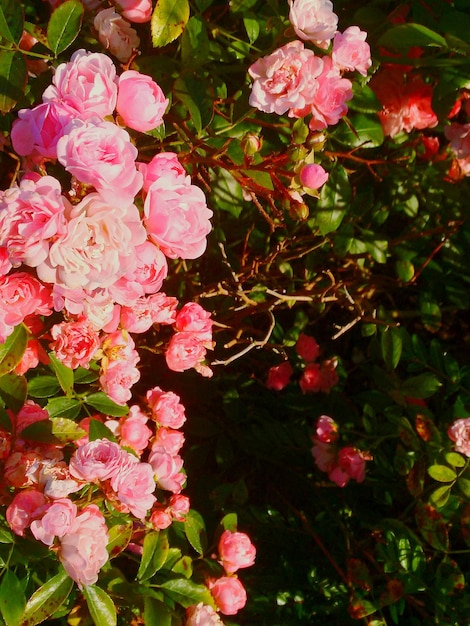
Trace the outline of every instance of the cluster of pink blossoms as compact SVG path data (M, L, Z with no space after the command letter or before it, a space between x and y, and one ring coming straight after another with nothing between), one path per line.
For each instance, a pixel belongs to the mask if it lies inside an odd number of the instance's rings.
M28 528L36 539L55 550L69 576L81 586L95 583L100 569L107 561L108 532L104 516L94 503L81 505L80 494L92 487L99 500L104 498L109 506L142 522L148 517L149 523L156 529L167 528L174 520L183 521L189 510L189 499L180 493L187 478L182 470L183 460L178 454L184 442L184 436L180 430L186 419L184 408L176 394L156 387L147 392L145 412L137 405L131 405L129 415L118 420L99 415L83 419L79 425L86 434L72 444L43 444L29 439L26 428L34 423L50 420L47 411L29 399L18 413L8 412L12 425L12 433L0 431L0 448L4 469L5 484L16 491L6 513L8 524L16 534L23 536ZM89 441L88 433L92 419L102 422L113 434L116 441L101 438ZM154 493L159 489L159 501ZM71 494L77 494L75 501Z
M18 324L34 325L37 317L62 311L66 321L53 326L51 347L62 362L70 367L88 367L92 359L101 360L101 383L105 392L120 405L131 398L130 388L140 378L137 366L139 356L129 333L144 333L154 324L172 326L175 331L167 351L168 366L178 372L194 367L207 377L212 372L204 363L207 349L212 347L210 315L193 302L178 311L178 301L160 291L168 272L167 258L195 259L204 252L212 214L201 189L194 185L174 153L159 153L148 163L137 163L137 150L123 125L140 133L161 126L168 102L159 86L149 77L132 70L123 71L120 76L107 55L77 50L69 62L58 65L51 84L43 93L43 102L31 109L21 109L10 133L13 147L22 158L26 172L18 185L0 193L0 342L4 341ZM64 191L59 181L47 173L48 163L61 165L71 178L70 188ZM31 341L20 371L36 365L40 358L37 341Z
M365 477L365 462L373 459L372 455L368 452L362 451L352 446L348 446L338 449L335 445L339 435L338 430L338 426L330 416L322 415L317 422L313 439L312 455L318 468L322 471L327 472L330 480L343 488L352 478L360 483L364 481Z
M296 343L295 350L297 354L302 360L302 373L299 380L299 385L303 393L315 393L322 392L329 393L331 389L338 383L338 376L336 371L337 361L335 358L329 359L325 359L319 362L317 360L320 355L320 347L313 337L301 333ZM289 383L294 373L294 369L289 361L287 360L280 364L269 369L266 384L267 388L277 391L284 389Z
M281 115L287 112L290 117L301 118L311 114L309 126L312 131L319 131L336 124L348 112L347 102L353 95L351 81L342 75L346 72L357 71L365 77L371 64L370 48L366 41L366 33L355 26L348 27L343 33L337 30L338 17L333 11L333 3L329 0L289 0L290 8L289 18L299 39L289 42L269 55L257 60L248 70L253 82L249 103L262 111ZM308 41L324 51L321 56L304 45L303 41Z

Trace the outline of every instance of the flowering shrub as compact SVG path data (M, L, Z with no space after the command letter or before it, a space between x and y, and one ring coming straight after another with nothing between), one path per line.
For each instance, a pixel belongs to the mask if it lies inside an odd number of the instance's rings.
M202 626L249 624L438 624L459 626L468 620L467 562L470 525L468 321L470 270L468 248L469 12L464 2L328 0L165 0L79 1L12 0L0 4L0 620L8 626L43 624Z

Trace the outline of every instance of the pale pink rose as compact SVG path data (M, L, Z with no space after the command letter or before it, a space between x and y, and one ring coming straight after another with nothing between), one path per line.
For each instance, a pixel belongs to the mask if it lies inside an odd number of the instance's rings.
M297 40L288 43L271 54L256 61L250 67L248 71L253 81L252 89L249 100L250 105L262 111L281 115L290 110L302 110L312 102L314 94L318 86L315 79L320 75L323 67L323 60L315 56L314 52L305 48L303 43Z
M162 426L157 429L155 438L152 444L152 450L155 448L163 448L165 452L173 456L177 455L184 443L185 438L182 432L178 430L168 428Z
M150 241L146 240L134 249L135 257L135 265L121 278L110 287L111 292L119 304L130 306L132 301L146 294L153 294L159 291L168 273L168 264L165 256L157 246Z
M124 453L128 455L128 462L123 465L117 474L115 474L111 480L111 487L116 493L118 499L121 505L121 510L130 511L133 515L139 519L144 519L156 500L156 498L153 494L156 488L153 469L149 463L141 463L132 454Z
M76 119L65 128L64 133L57 143L57 151L58 159L68 172L77 178L80 182L94 186L100 193L104 201L108 201L111 205L119 207L127 207L134 201L135 195L141 190L143 181L142 174L136 170L135 160L138 154L136 147L131 143L129 135L125 130L108 121L102 121L96 117L85 120Z
M177 521L184 522L188 513L190 509L190 501L188 497L180 494L175 494L171 496L168 504L172 515Z
M163 152L155 155L149 163L137 162L138 169L142 174L144 179L143 188L146 193L152 183L164 176L169 176L181 184L190 184L190 179L181 163L179 161L176 153L170 152Z
M45 282L55 283L68 289L102 289L111 285L135 265L134 245L139 245L145 238L145 232L140 221L138 209L133 204L121 209L108 203L97 193L90 193L66 215L67 219L66 232L57 238L51 246L48 258L37 267L38 276Z
M336 465L336 459L337 455L336 450L330 443L323 442L318 439L314 439L311 451L316 465L321 471L328 472L332 471Z
M470 458L470 417L468 418L462 418L454 421L447 431L448 436L455 444L454 449L459 452Z
M89 52L82 49L73 53L69 62L60 64L56 69L50 86L43 92L43 102L58 101L66 104L74 109L83 117L97 115L102 118L113 114L115 108L117 96L117 88L116 69L110 58L105 54Z
M310 41L323 48L327 47L329 42L335 34L337 29L338 17L333 11L333 3L329 0L289 0L290 11L289 12L289 19L298 37L301 39Z
M32 489L28 489L16 493L11 503L6 510L6 519L10 527L14 533L20 536L24 536L25 529L29 527L32 521L42 516L43 513L47 507L46 499L42 492Z
M217 606L224 615L234 615L245 606L247 599L246 591L240 580L232 576L229 577L225 576L214 581L210 581L208 586Z
M163 391L159 386L147 391L146 398L148 406L151 408L153 417L160 425L173 429L177 429L183 426L186 420L185 409L178 395L171 391L167 392Z
M348 446L339 450L337 460L337 465L329 473L329 479L341 487L345 486L349 481L351 477L358 482L363 482L365 478L365 461L373 459L369 453L361 451L354 447Z
M285 388L290 381L291 377L293 373L293 369L289 361L285 361L280 364L269 368L266 383L266 387L272 390L279 391Z
M38 481L40 465L43 455L34 451L27 452L13 451L5 462L3 476L6 483L11 486L18 488L30 487L38 485Z
M108 288L97 288L90 291L79 287L72 289L56 283L53 286L53 298L55 311L60 311L65 310L68 314L78 318L86 317L95 330L103 330L108 333L116 330L119 323L119 310L110 293ZM53 280L55 275L50 268L45 267L41 267L40 272L50 272ZM76 254L81 254L78 250Z
M18 187L12 187L4 192L0 190L0 245L6 248L11 264L17 268L23 263L31 267L36 267L46 259L53 238L65 230L66 221L64 214L66 209L70 209L71 205L65 197L61 195L61 187L59 181L50 176L45 176L36 181L23 178Z
M133 365L137 364L140 358L138 353L135 349L135 343L131 335L126 330L117 330L117 331L110 333L103 338L102 345L103 356L102 361L102 365L103 369L107 369L108 365L118 361L124 361Z
M138 23L144 23L150 21L153 8L151 0L119 0L117 3L121 10L123 17L131 22Z
M49 316L52 312L52 304L51 291L49 287L44 285L31 275L25 272L16 272L0 278L0 326L3 330L0 334L0 343L3 343L8 335L12 333L15 326L22 323L26 316L33 314L44 315Z
M99 11L96 15L93 23L94 27L98 32L98 39L105 49L106 49L122 63L126 63L130 58L134 50L140 46L140 39L135 31L125 19L112 7Z
M50 348L54 351L57 358L65 365L73 369L80 367L88 368L91 361L96 354L100 346L100 338L98 333L94 330L86 319L75 321L63 322L52 327L50 332L53 340L50 344Z
M78 491L84 486L71 477L68 466L64 461L55 459L44 459L40 464L38 475L38 484L42 489L45 495L53 500L66 498L70 494Z
M162 292L151 295L150 299L152 306L152 314L153 324L172 325L176 320L178 301L175 297L171 297Z
M224 568L227 573L235 573L238 569L252 566L255 562L256 550L247 534L240 532L233 532L229 530L225 530L220 537L218 545L218 552Z
M316 190L323 186L327 182L329 175L321 165L312 163L305 165L300 172L299 176L301 184L305 187Z
M119 422L120 445L131 448L140 456L148 444L149 440L153 433L146 424L148 418L140 409L137 405L132 405L129 410L129 416L121 418Z
M149 520L155 530L163 530L169 527L173 523L173 518L170 511L166 508L162 506L159 506L152 511L152 512Z
M298 355L307 363L314 362L318 358L320 351L319 345L314 338L301 332L295 345L295 349Z
M206 248L206 238L211 230L211 225L209 220L213 214L206 204L206 199L202 190L194 185L182 184L167 175L156 180L149 188L144 204L145 225L150 239L160 247L166 256L172 258L195 259L202 255Z
M107 561L109 557L106 547L109 540L109 536L104 517L96 505L88 504L76 518L68 532L61 538L58 556L68 575L77 583L79 587L91 585L97 581L99 570Z
M167 365L172 371L182 372L191 368L196 368L205 359L206 353L206 349L204 345L194 333L188 332L177 332L171 338L166 350L165 357Z
M210 605L205 605L202 603L188 607L186 611L186 619L185 626L224 626L222 621L214 609Z
M131 333L145 333L153 324L151 303L147 297L143 296L133 302L132 306L121 306L120 323L121 327Z
M371 58L370 48L366 41L367 33L361 30L356 26L350 26L342 33L338 32L334 35L332 54L332 58L335 65L344 71L358 71L361 75L365 76L372 63Z
M74 477L80 480L94 483L110 479L120 472L126 455L119 445L106 439L99 439L89 442L79 447L74 453L70 461L69 466L70 474Z
M312 117L309 123L310 130L323 130L329 126L337 124L340 119L347 113L348 109L346 102L352 98L353 94L351 81L341 77L338 69L333 65L330 57L324 57L324 66L321 75L317 77L318 84L318 88L314 96L311 107Z
M49 420L49 415L46 409L43 409L42 407L32 400L28 399L20 410L16 416L16 432L19 433L28 426L39 421L45 421Z
M335 441L338 437L338 426L336 422L330 417L325 415L321 415L317 421L315 429L315 438L319 441L323 443L331 443Z
M61 537L69 531L77 515L77 506L68 498L54 500L56 501L48 507L44 515L39 519L32 522L30 526L32 533L37 540L42 542L51 547L55 537Z
M183 466L183 459L178 455L170 455L162 448L158 448L154 447L149 457L149 462L152 467L157 482L160 488L177 494L181 491L186 478L185 474L180 471Z
M211 314L205 310L198 304L194 302L187 302L177 314L175 322L175 327L177 331L184 332L193 332L203 343L208 342L210 345L212 341L212 325Z
M118 92L116 108L117 111L127 127L142 132L150 131L160 126L163 122L163 116L168 105L169 101L165 96L161 88L151 77L134 70L127 70L122 73L119 78Z
M445 137L450 141L450 146L457 158L464 159L470 155L470 123L462 124L454 122L444 128Z
M104 392L116 403L123 406L131 399L132 395L131 388L140 378L140 372L135 366L125 361L116 361L110 363L106 370L102 370L99 381Z
M57 101L51 101L39 105L31 109L21 109L18 113L18 119L13 122L11 133L11 141L15 152L21 156L32 156L34 161L35 157L51 159L57 158L57 141L62 135L64 129L77 114L76 110L64 103Z

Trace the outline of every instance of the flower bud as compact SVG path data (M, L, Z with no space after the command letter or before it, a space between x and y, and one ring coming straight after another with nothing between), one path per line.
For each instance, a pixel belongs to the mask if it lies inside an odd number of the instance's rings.
M259 152L261 149L262 144L262 140L257 136L251 133L247 133L242 139L241 144L242 149L246 156L252 156Z

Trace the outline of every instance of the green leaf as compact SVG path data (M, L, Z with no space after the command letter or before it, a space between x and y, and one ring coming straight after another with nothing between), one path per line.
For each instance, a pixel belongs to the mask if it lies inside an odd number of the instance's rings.
M173 41L182 34L189 19L190 11L188 0L158 0L151 19L151 28L152 42L154 47L162 47Z
M55 437L52 431L52 420L40 420L25 427L21 432L22 438L42 443L57 445L61 442Z
M164 564L168 555L169 545L167 533L164 531L152 531L146 535L143 545L143 552L137 576L138 580L146 580L152 577Z
M457 483L460 489L464 496L465 496L470 499L470 480L462 477L459 477Z
M84 586L82 591L88 606L92 618L96 626L116 626L117 622L117 615L115 606L112 600L104 590L95 585L90 585L88 586Z
M348 109L362 113L370 113L368 114L376 113L382 110L382 105L375 94L375 92L367 85L363 85L358 82L353 82L353 99L348 102Z
M17 626L25 608L26 600L21 582L12 570L7 569L3 574L0 586L0 611L7 626Z
M388 327L381 333L381 346L382 356L388 368L392 370L396 368L400 360L402 352L403 344L401 333L399 329L394 327Z
M243 20L246 32L249 40L252 45L258 38L260 31L260 24L258 18L253 13L249 13L244 16Z
M35 398L46 398L55 396L60 391L61 387L59 382L55 376L49 375L51 376L38 376L30 380L28 384L28 391L29 395Z
M172 568L172 571L177 574L181 574L187 578L191 578L193 571L193 562L190 556L184 556L178 560Z
M57 7L52 14L49 21L47 29L47 38L49 47L56 56L68 48L78 35L80 31L84 10L83 4L77 0L68 0Z
M171 626L172 622L171 612L167 606L162 602L150 596L144 596L144 624L163 626Z
M198 512L191 509L186 517L184 524L184 528L186 536L189 542L199 555L203 555L207 546L207 540L204 520Z
M401 390L405 396L417 398L427 398L433 395L441 385L440 382L434 374L428 373L427 372L407 379L402 385Z
M82 406L81 401L75 398L55 397L48 400L48 402L45 408L48 412L50 417L64 417L70 419L75 419L80 413Z
M230 513L226 515L225 515L221 521L220 523L224 531L225 530L229 530L233 532L237 532L238 518L236 513Z
M194 125L198 134L209 124L213 116L213 104L212 100L209 96L209 87L208 83L195 76L189 75L181 76L176 79L174 85L174 95L187 107L191 121Z
M15 51L8 50L6 51L0 51L0 113L8 113L13 107L24 95L25 88L27 81L27 73L26 62L22 53Z
M56 356L53 352L49 353L50 362L50 366L56 375L60 385L67 397L71 397L73 393L74 377L73 370L62 363Z
M52 426L52 434L63 444L78 440L79 439L86 435L86 431L82 428L73 420L62 417L55 417L50 419Z
M462 455L455 452L449 452L445 454L445 458L448 463L454 467L458 467L461 468L465 466L467 462L465 458Z
M347 173L342 166L338 165L331 170L327 183L323 186L315 214L315 220L323 236L336 230L340 225L345 215L351 199L351 189Z
M209 53L209 40L207 34L206 26L203 20L197 16L193 16L189 20L183 33L181 41L181 56L185 67L193 67L201 65L207 61Z
M376 115L373 116L362 113L358 113L348 116L349 123L341 124L334 133L335 139L348 146L352 147L375 148L381 146L384 140L384 135L382 125Z
M9 335L4 343L0 347L0 377L10 372L19 364L26 349L27 343L27 333L25 327L21 324L14 328L13 332Z
M458 477L454 470L444 465L435 464L428 467L428 473L434 480L445 483L452 482Z
M99 372L92 369L86 369L80 366L74 372L74 384L88 384L96 381L99 377Z
M59 573L38 589L27 601L25 609L17 626L36 626L50 617L62 605L69 595L73 587L74 583L61 566Z
M12 373L4 375L0 379L0 396L5 403L6 406L16 412L18 412L23 406L27 397L28 387L27 382L24 376L18 376Z
M127 405L120 405L116 403L103 392L97 392L89 395L84 398L85 403L103 414L115 417L127 416L129 409Z
M22 36L24 25L24 21L22 5L18 0L0 0L0 36L10 43L18 44Z
M399 260L395 262L396 273L398 277L404 282L409 282L413 277L415 273L415 269L413 263L408 260Z
M132 522L128 524L119 524L112 526L109 530L109 540L107 545L107 549L111 559L120 554L128 545L133 533L133 526Z
M438 550L446 551L448 549L449 541L447 527L442 515L431 505L418 501L416 505L415 517L419 530L426 541L433 547Z
M116 438L113 432L104 424L100 421L96 419L90 419L89 426L89 441L93 441L99 439L108 439L109 441L116 442Z
M432 492L429 499L431 505L437 508L441 508L448 502L451 492L451 486L447 485L439 487Z
M207 604L215 608L213 599L209 590L206 586L197 584L192 581L185 578L167 580L158 587L165 590L171 598L186 608L193 604L197 604L200 602Z
M406 50L411 47L416 46L424 47L425 46L435 46L447 48L446 39L439 34L423 25L419 24L408 23L395 26L387 30L380 38L377 43L378 46L390 47L399 50Z

